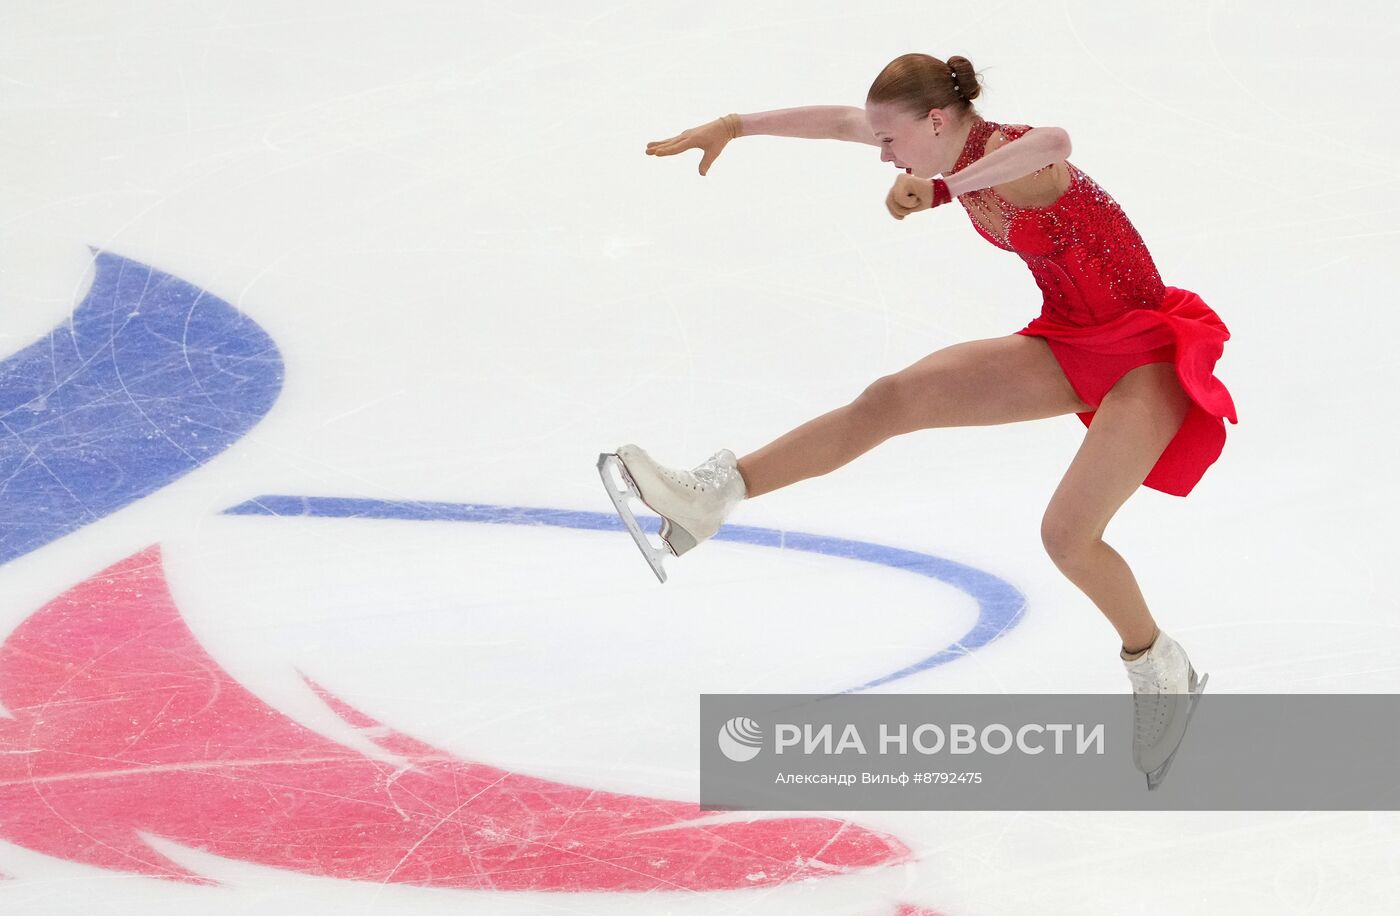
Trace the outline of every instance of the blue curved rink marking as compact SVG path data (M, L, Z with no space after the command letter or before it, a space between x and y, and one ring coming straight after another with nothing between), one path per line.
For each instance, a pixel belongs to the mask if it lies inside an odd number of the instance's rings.
M54 541L160 489L219 455L266 415L282 390L283 363L275 343L259 326L228 303L179 278L111 253L95 252L95 277L91 290L72 316L50 335L0 363L0 565ZM970 594L978 602L978 621L960 639L935 654L844 692L873 688L960 658L996 639L1020 621L1026 600L1012 585L986 572L930 555L865 542L753 527L727 526L716 539L875 563L939 580ZM500 506L267 495L227 510L228 514L454 521L625 531L615 514ZM650 517L642 522L654 533L659 521Z
M283 362L271 337L242 312L193 284L122 256L94 251L95 274L91 290L66 322L46 337L0 363L0 565L9 562L151 494L220 454L266 416L282 390ZM976 598L979 614L971 630L942 651L846 691L862 691L956 660L996 639L1021 620L1026 597L999 577L940 557L860 541L729 525L715 539L877 563L942 581ZM342 518L399 518L420 521L460 521L625 531L617 515L533 508L266 495L226 511L236 515L325 515ZM659 521L649 517L644 523L654 533Z
M956 642L936 653L893 672L843 691L849 693L880 686L955 660L999 638L1020 621L1026 604L1024 596L1009 583L987 572L935 556L873 543L747 526L725 526L714 539L774 548L797 550L878 564L935 579L960 589L977 600L979 612L973 627ZM321 517L465 522L559 527L591 530L626 531L616 514L503 506L322 497L266 495L228 509L224 514L287 517ZM643 527L654 533L660 525L656 518L640 518Z
M272 339L251 318L195 285L114 253L95 253L95 278L89 292L67 321L46 337L0 363L0 565L31 552L155 492L220 454L267 414L282 389L283 361Z

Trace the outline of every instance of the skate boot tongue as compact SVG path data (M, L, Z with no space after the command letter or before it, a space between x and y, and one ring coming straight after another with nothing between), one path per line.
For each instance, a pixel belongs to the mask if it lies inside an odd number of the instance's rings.
M721 449L704 462L696 467L691 472L696 481L705 486L719 489L738 490L741 500L745 486L737 468L737 460L733 452L728 449Z

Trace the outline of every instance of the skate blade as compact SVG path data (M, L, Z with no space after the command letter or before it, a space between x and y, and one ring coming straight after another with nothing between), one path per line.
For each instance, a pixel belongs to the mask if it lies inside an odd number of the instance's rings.
M662 559L671 551L653 544L642 529L631 509L628 499L634 498L646 505L619 456L614 453L600 453L597 465L604 486L620 518L660 582L665 583L667 578Z
M1191 693L1186 714L1186 725L1183 731L1182 738L1163 764L1157 769L1146 774L1148 789L1150 791L1156 790L1162 783L1171 764L1180 750L1200 696L1203 692L1210 676L1207 674L1202 676L1198 682L1195 690Z

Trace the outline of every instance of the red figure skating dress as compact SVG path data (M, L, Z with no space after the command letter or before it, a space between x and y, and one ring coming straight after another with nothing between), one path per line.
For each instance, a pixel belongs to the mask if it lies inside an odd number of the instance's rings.
M1170 361L1193 404L1184 422L1144 481L1145 485L1173 495L1186 496L1221 452L1225 438L1224 418L1237 423L1234 401L1212 372L1230 332L1213 310L1195 292L1164 286L1146 246L1117 203L1085 173L1066 161L1070 186L1054 202L1042 207L1016 207L989 187L958 196L978 232L999 248L1017 253L1027 264L1043 294L1042 314L1017 333L1044 338L1077 394L1096 409L1115 382L1135 366ZM998 133L1010 143L1032 129L1024 125L1003 125L977 118L951 175L984 156L989 139ZM1078 414L1086 427L1092 423L1093 411Z

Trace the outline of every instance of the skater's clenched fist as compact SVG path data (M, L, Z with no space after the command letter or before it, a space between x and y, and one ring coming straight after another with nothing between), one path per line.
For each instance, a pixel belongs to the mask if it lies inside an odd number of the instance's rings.
M699 173L704 176L727 143L740 135L741 122L738 114L729 114L701 126L689 129L670 139L647 143L646 155L669 156L686 150L698 148L704 152L699 165Z
M909 214L932 208L948 202L951 198L946 185L942 179L931 180L916 177L908 172L898 175L886 199L886 206L891 215L900 220Z

